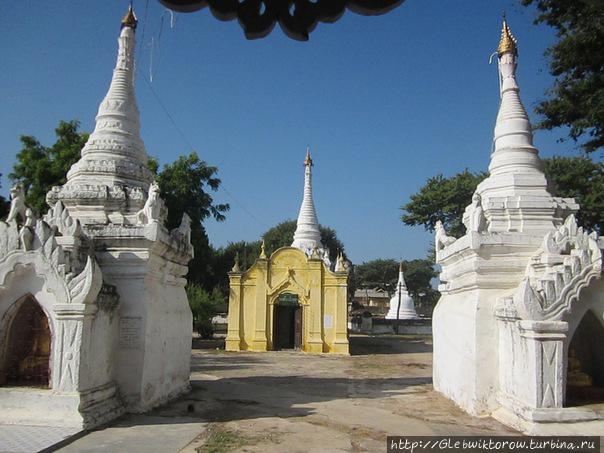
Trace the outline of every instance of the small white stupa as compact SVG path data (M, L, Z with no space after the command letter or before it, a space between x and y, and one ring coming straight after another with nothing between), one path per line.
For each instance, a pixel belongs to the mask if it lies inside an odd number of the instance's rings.
M319 225L313 199L312 190L312 170L313 162L310 153L310 149L307 147L306 157L304 161L305 171L303 200L300 209L297 221L297 226L294 235L294 239L291 246L299 249L306 253L308 257L318 254L325 263L328 268L332 267L329 257L329 252L324 246L321 241L321 234L319 229Z
M409 295L404 278L402 266L402 261L399 267L399 276L396 291L390 301L390 307L385 319L417 319L418 316L415 310L413 299ZM400 307L398 306L400 301ZM396 315L398 310L398 316Z

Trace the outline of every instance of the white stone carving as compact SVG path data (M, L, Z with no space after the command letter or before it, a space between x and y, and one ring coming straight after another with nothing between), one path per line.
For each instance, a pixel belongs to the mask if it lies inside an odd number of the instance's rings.
M437 252L450 245L456 241L456 238L447 235L444 227L441 221L439 219L435 225L435 248Z
M481 197L479 193L475 192L472 198L472 202L466 209L464 213L462 221L467 231L482 232L486 230L486 223L487 223L482 206L481 201Z
M62 202L58 201L46 214L43 219L51 226L56 227L59 233L64 236L77 236L81 234L81 226L79 220L72 218Z
M26 212L28 208L25 203L25 193L22 184L18 183L12 187L10 191L11 203L9 212L8 216L6 220L7 223L17 223L18 221L25 222L26 218Z
M191 221L190 217L187 213L183 213L183 216L180 225L176 228L172 230L170 234L175 237L183 241L190 246L191 244Z
M602 270L602 253L598 245L598 238L595 233L589 234L578 226L574 215L570 215L562 226L555 232L548 232L544 238L542 246L530 260L524 278L513 297L513 301L520 318L535 320L560 320L571 308L571 304L577 297L580 290L585 287L595 278L601 278Z
M148 197L143 208L137 214L138 224L141 225L152 223L158 223L162 221L162 216L165 209L164 203L160 196L160 191L158 183L154 182L150 185Z

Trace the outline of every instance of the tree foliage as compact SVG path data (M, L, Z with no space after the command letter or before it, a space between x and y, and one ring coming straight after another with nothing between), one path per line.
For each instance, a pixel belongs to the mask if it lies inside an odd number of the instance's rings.
M212 323L211 321L213 316L224 308L224 298L218 287L212 291L208 291L198 284L194 283L190 283L187 287L187 295L193 318L193 329L198 332L202 338L211 338L213 333Z
M544 159L544 171L550 183L552 194L559 197L571 197L580 204L580 210L577 216L579 224L588 229L595 230L604 235L604 163L596 162L586 157L555 157L550 159Z
M17 155L17 161L14 166L13 172L8 175L11 180L22 183L26 192L26 200L29 206L39 215L47 211L46 195L52 186L64 184L66 180L66 175L71 166L80 158L80 152L89 137L87 133L78 132L79 122L73 119L72 121L61 121L55 130L56 140L52 146L48 147L44 146L34 136L22 135L20 139L22 148Z
M558 41L546 50L546 55L549 59L550 72L555 78L554 84L547 92L548 97L537 106L536 110L543 118L538 127L549 129L565 126L569 128L569 137L575 141L585 139L582 148L588 153L604 147L604 2L600 0L521 0L525 6L535 5L538 11L535 24L544 23L556 29Z
M440 220L451 235L458 237L466 233L461 221L464 210L471 202L472 195L478 183L486 177L486 173L473 173L466 170L448 178L439 175L428 179L427 183L415 194L410 197L410 201L401 208L403 211L402 220L405 224L414 226L421 225L428 231L434 231L435 221ZM558 197L573 197L580 204L581 208L577 216L580 224L589 229L596 229L600 234L604 233L604 164L583 156L584 157L555 157L543 160L545 176L549 180L551 195Z
M194 247L195 257L189 264L189 282L195 282L201 284L206 290L211 291L220 278L212 267L213 251L202 223L211 216L219 222L225 219L224 215L229 209L229 204L215 204L210 191L218 191L221 181L216 176L217 168L206 164L194 151L186 156L181 156L171 164L166 164L157 176L161 194L168 208L167 228L178 227L185 212L191 217L191 241Z
M465 231L462 221L463 212L471 200L473 193L477 185L488 175L484 173L473 173L466 169L462 172L448 178L440 174L428 179L425 185L415 194L410 196L410 201L400 209L403 209L402 221L409 226L422 225L429 231L434 231L435 225L438 220L442 222L448 232L455 236L462 236Z

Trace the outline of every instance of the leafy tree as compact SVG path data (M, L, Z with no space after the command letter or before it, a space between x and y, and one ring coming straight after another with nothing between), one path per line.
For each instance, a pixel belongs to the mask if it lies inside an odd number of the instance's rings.
M393 259L375 259L355 266L355 277L356 287L361 288L378 288L391 294L398 280L399 262Z
M461 236L466 232L462 222L462 216L466 206L470 203L473 193L477 185L488 175L484 173L473 173L466 169L462 172L448 178L440 174L428 179L427 183L415 194L410 196L410 201L400 209L403 209L402 221L409 226L422 225L429 231L434 231L435 224L438 220L442 222L448 232L454 236Z
M428 259L419 259L404 261L403 266L404 275L408 290L416 305L417 311L431 316L432 311L438 300L440 294L437 290L433 288L431 282L438 275L434 268L434 259L426 258Z
M187 286L187 295L193 316L193 329L198 332L202 338L211 338L213 333L212 323L211 321L213 316L223 309L226 302L224 296L216 286L210 293L197 283L192 283Z
M578 222L586 228L598 231L600 235L604 233L604 163L596 162L586 157L555 157L550 159L543 159L545 173L551 185L550 189L555 196L562 197L573 197L580 205L580 210L577 216Z
M279 248L286 246L290 246L293 241L293 239L297 224L296 220L286 220L271 228L265 232L262 236L265 242L266 252L269 255ZM334 229L320 225L319 228L321 235L321 240L323 244L329 251L330 260L334 263L336 259L338 251L341 251L345 257L344 244L337 238L337 234Z
M80 152L89 137L87 133L78 132L79 122L73 119L72 121L60 121L55 133L57 138L55 143L50 147L43 146L34 136L22 135L20 139L22 148L17 155L17 161L8 177L13 181L22 183L26 192L26 200L29 206L40 215L47 210L46 195L52 186L66 183L66 175L71 166L80 158Z
M535 24L544 23L556 29L558 41L546 50L546 55L549 59L550 72L555 78L554 84L547 92L548 97L536 107L536 111L544 117L538 126L547 130L566 125L569 129L569 137L577 142L581 137L587 140L581 146L587 152L592 152L604 146L604 2L600 0L522 0L523 6L535 5L538 11Z
M229 243L226 247L222 247L214 251L211 267L217 279L216 285L227 298L229 291L229 283L228 272L232 269L236 255L238 255L241 269L247 269L253 265L259 255L261 246L261 241L248 242L244 241L233 243Z
M187 156L181 156L173 163L164 165L157 177L162 197L168 208L167 227L173 228L178 226L185 212L191 217L191 240L195 253L195 257L189 264L189 280L203 285L206 290L210 291L217 283L217 277L211 266L213 254L202 222L211 216L219 222L225 219L224 215L229 209L229 204L215 204L209 191L217 191L221 182L216 176L217 168L208 165L198 157L194 151Z
M427 231L433 231L436 220L441 220L449 233L458 237L465 234L465 229L461 223L463 212L466 206L470 204L472 195L478 183L486 177L485 173L473 173L466 170L449 178L439 175L428 179L427 183L415 194L410 197L410 202L402 207L403 212L402 221L408 225L423 225ZM589 229L595 229L600 233L604 233L604 165L587 157L556 157L543 160L545 174L550 184L550 191L553 196L562 197L574 197L581 207L578 216L579 222Z

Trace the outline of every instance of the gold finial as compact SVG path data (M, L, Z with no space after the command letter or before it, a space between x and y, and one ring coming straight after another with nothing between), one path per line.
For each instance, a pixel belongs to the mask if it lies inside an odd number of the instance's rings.
M497 50L499 58L506 53L512 53L516 56L518 52L517 49L517 40L512 34L504 15L500 42Z
M261 247L260 259L267 259L267 256L265 250L265 242L266 241L262 240Z
M306 156L304 162L304 166L313 166L313 162L310 153L310 149L308 146L307 149Z
M126 14L121 21L122 27L131 27L132 29L136 29L137 23L137 19L132 7L132 4L130 4L128 10Z
M401 259L399 266L399 272L403 272L403 262Z

